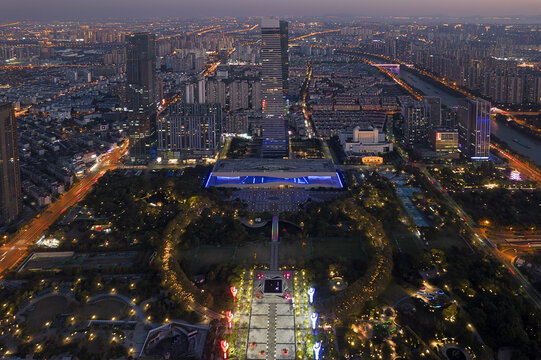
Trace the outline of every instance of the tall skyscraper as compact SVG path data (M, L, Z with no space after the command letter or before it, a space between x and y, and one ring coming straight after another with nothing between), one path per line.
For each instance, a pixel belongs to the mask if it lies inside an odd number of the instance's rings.
M0 104L0 225L5 225L14 221L19 215L22 209L21 198L21 189L19 163L19 158L17 140L17 127L13 109L11 103Z
M424 96L422 100L426 107L427 115L429 123L431 127L436 128L441 126L441 98L434 96Z
M286 120L284 116L285 108L285 96L288 90L288 76L289 71L288 52L288 26L287 22L272 18L263 18L261 23L262 39L261 53L262 65L262 81L261 86L262 90L263 114L263 144L262 153L264 157L283 157L288 156L288 132Z
M460 148L463 154L473 160L488 160L490 151L490 111L491 105L488 101L481 99L467 99L464 104L458 107L457 112Z
M402 107L402 115L404 119L404 139L408 146L413 146L427 143L428 138L429 126L427 112L427 108L422 102L416 101L411 104L407 104Z
M150 33L133 33L126 36L127 48L127 62L126 66L127 76L127 100L128 116L130 128L130 157L132 161L143 160L148 160L151 155L155 134L156 108L157 99L155 70L156 66L155 43L155 35Z

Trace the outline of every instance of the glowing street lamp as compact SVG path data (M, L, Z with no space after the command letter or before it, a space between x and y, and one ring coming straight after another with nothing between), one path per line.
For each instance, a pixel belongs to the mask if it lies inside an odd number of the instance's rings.
M321 346L321 342L318 341L313 345L314 357L315 360L319 360L320 356Z
M234 299L234 301L236 301L236 297L238 293L238 289L234 286L233 286L229 288L231 289L230 290L232 295Z
M229 342L228 344L227 340L221 340L221 342L220 343L223 354L223 359L227 359L227 354L229 346Z
M314 287L310 287L308 291L309 299L309 303L312 304L313 302L314 295L315 293L315 289Z
M310 318L312 327L313 331L314 330L316 329L318 317L318 313L314 312L315 313L312 313Z
M228 328L231 329L232 327L232 321L234 317L234 315L231 311L227 311L226 313L226 317L228 322Z

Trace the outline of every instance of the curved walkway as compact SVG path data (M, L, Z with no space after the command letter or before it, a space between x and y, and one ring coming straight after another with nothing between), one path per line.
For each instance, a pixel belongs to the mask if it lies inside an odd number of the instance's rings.
M123 295L114 293L105 293L103 294L99 294L92 297L86 302L90 303L93 302L110 297L116 298L121 300L131 307L136 313L140 320L146 324L147 325L153 325L153 324L147 321L143 313L139 307L133 303L130 299Z
M24 307L18 310L16 314L17 317L21 316L32 306L37 302L38 302L46 298L56 296L64 297L68 302L69 303L73 299L73 295L68 293L67 294L62 292L56 291L52 291L38 297L28 300Z

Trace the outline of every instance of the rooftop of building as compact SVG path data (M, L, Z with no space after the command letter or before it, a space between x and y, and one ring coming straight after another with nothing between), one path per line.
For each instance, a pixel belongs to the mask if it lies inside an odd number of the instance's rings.
M228 172L300 172L314 173L323 172L335 172L334 164L330 160L322 159L278 159L251 158L247 159L222 159L217 161L213 169L213 173Z

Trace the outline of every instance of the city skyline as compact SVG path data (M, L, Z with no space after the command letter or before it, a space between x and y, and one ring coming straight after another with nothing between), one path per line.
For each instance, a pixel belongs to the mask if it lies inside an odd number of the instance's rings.
M386 17L392 16L397 17L437 16L446 17L502 16L510 20L518 16L541 16L538 2L534 0L523 0L508 2L502 0L471 2L464 0L449 2L439 1L427 4L420 0L405 2L397 0L386 0L378 2L343 0L332 2L303 0L292 2L281 0L270 3L257 3L246 0L236 0L224 3L213 0L206 0L195 3L186 1L160 0L149 2L145 0L118 0L110 1L100 0L90 3L80 0L71 1L55 0L44 2L36 0L23 0L2 5L1 21L38 20L84 20L100 18L126 18L173 17L238 16L323 16L332 15Z
M419 0L404 4L391 0L371 3L354 0L277 2L158 1L99 0L85 5L79 0L51 0L45 8L31 0L21 0L19 16L36 17L36 21L0 21L0 317L0 358L52 360L216 359L255 360L337 359L404 360L541 359L541 18L489 17L506 6L460 2L420 6ZM435 9L445 14L482 11L484 18L422 17ZM92 18L86 21L48 20L48 16ZM350 16L309 16L333 11ZM383 18L367 17L372 13L390 14Z

